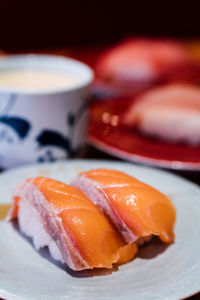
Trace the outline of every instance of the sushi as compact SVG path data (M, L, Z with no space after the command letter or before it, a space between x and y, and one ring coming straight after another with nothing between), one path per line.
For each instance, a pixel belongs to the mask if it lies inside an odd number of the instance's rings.
M175 208L170 200L160 192L152 187L120 171L104 169L96 169L82 173L72 180L72 186L46 177L31 178L20 183L14 192L12 205L7 217L8 222L17 217L20 231L25 235L32 238L36 250L47 246L52 257L56 260L66 264L73 270L77 271L96 268L112 268L114 264L121 264L132 260L136 254L139 246L151 239L153 235L157 236L164 242L168 244L174 242L174 227L176 216Z
M195 82L200 79L200 69L199 64L194 62L191 58L189 52L183 44L177 41L161 39L133 38L121 43L101 55L96 65L95 71L96 69L97 78L107 81L113 84L124 86L131 85L144 87L148 87L157 84L176 81Z
M175 208L172 202L163 194L154 188L120 171L105 169L97 169L81 173L72 181L72 185L80 189L102 210L113 223L124 238L127 243L133 243L140 244L151 239L153 235L157 236L164 242L168 244L174 242L174 232L173 232L176 216Z
M127 244L99 209L90 201L86 195L76 188L55 180L43 177L27 179L27 180L19 184L14 193L13 200L13 204L7 216L7 221L10 221L17 217L20 231L27 236L32 238L34 246L37 250L43 247L48 246L51 255L54 259L66 264L72 269L78 271L78 270L98 268L112 268L114 263L124 263L132 259L138 250L136 244Z
M135 100L127 109L127 110L122 117L122 124L131 128L137 128L141 133L171 142L182 142L195 145L200 143L200 88L196 86L176 83L178 84L172 84L156 88L144 93Z

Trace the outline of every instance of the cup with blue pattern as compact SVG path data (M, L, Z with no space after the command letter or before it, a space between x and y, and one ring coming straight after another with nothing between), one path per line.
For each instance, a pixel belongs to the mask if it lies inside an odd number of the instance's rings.
M37 162L52 161L65 158L76 155L84 148L86 141L88 114L88 108L90 96L90 85L93 79L93 72L87 65L72 59L59 56L43 55L15 55L0 58L0 168L9 168L24 164ZM30 73L37 77L40 73L41 80L37 78L35 83L31 82L26 82ZM68 77L73 80L69 83Z

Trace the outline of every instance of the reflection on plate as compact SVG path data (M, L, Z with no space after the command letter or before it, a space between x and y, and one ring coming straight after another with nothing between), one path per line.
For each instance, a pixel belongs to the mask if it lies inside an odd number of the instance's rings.
M127 107L130 100L122 99L116 99L114 100L97 102L92 105L91 110L90 119L91 119L89 131L89 142L98 149L118 157L131 161L145 164L160 167L183 170L200 170L200 146L190 146L182 144L173 144L150 138L139 133L133 130L127 129L119 125L120 123L120 116Z
M103 161L72 160L64 162L23 167L8 171L0 175L0 189L1 193L0 204L11 202L12 189L22 180L30 176L45 175L68 183L78 172L94 168L106 167L123 171L159 189L170 197L176 206L177 214L177 221L175 229L176 238L174 243L168 247L155 239L140 250L138 256L131 262L109 271L101 270L77 272L71 271L66 267L51 260L46 249L38 252L33 249L31 242L26 240L17 230L17 225L0 222L0 297L12 300L33 300L37 299L52 300L74 299L79 300L105 300L153 299L182 299L200 291L200 241L199 237L200 227L200 190L197 186L169 173L158 170L126 163Z

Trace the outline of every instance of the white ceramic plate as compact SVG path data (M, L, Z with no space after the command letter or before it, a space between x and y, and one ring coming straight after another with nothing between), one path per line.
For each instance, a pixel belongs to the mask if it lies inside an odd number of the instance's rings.
M71 160L71 161L40 165L29 166L8 171L0 175L0 203L11 203L11 195L14 187L22 180L31 176L43 175L67 182L80 171L100 167L118 169L128 173L159 189L172 199L177 209L177 221L175 229L176 238L175 243L167 247L160 242L155 241L143 247L136 258L131 262L121 266L117 269L112 271L91 271L73 272L62 266L50 260L47 251L36 252L30 243L16 229L13 225L0 221L0 297L12 300L39 300L66 300L70 299L77 300L104 300L113 299L117 300L146 299L150 300L161 299L182 299L199 292L200 288L200 190L197 186L169 173L158 170L125 163L104 161Z

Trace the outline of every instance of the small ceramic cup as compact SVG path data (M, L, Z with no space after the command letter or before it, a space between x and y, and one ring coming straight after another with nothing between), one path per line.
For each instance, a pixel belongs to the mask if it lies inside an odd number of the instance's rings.
M27 91L23 89L15 88L7 88L0 85L0 168L10 168L22 164L38 162L51 161L68 157L79 152L85 144L86 139L87 121L87 114L89 95L89 88L93 78L93 71L86 65L72 59L57 56L43 55L14 55L0 59L0 72L11 70L25 69L32 70L40 70L62 72L74 77L77 81L74 85L65 87L61 89L51 88L44 90L37 90Z

